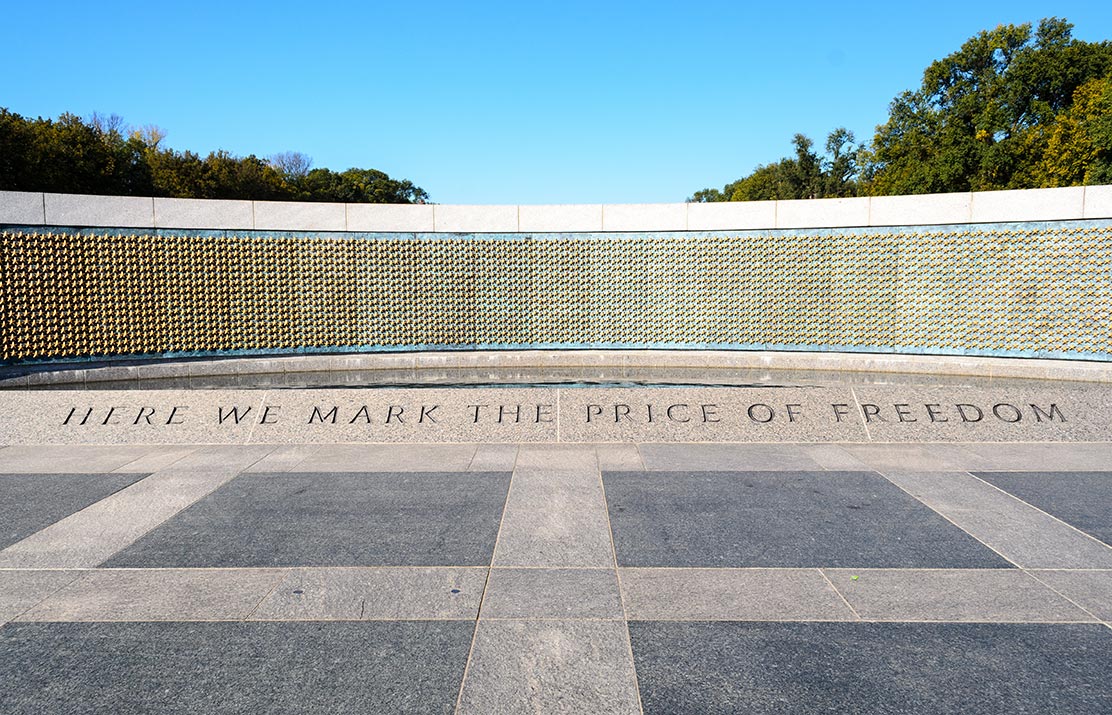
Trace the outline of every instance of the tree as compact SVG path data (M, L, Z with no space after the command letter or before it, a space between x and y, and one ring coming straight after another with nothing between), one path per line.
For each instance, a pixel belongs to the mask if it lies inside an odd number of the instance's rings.
M1090 184L1112 184L1112 75L1088 81L1076 90L1071 107L1059 113L1044 130L1030 133L1030 143L1041 145L1040 159L1031 172L1029 184L1048 187Z
M784 158L774 164L758 166L751 174L727 185L721 190L709 188L697 192L687 201L696 202L773 200L853 196L857 194L856 180L859 150L855 147L856 141L852 133L842 127L833 131L827 138L825 156L819 156L813 149L813 141L801 133L793 136L794 158Z
M31 120L0 107L0 190L10 190L224 199L250 199L405 203L428 200L425 191L406 180L397 180L378 170L353 168L338 174L326 169L310 170L312 160L304 154L288 151L265 161L255 156L237 157L225 151L213 152L203 159L192 151L177 152L162 145L167 132L153 125L131 130L118 115L93 114L87 121L66 113L54 121L42 118Z
M870 194L903 194L1015 188L1026 186L1044 146L1032 141L1031 132L1036 132L1072 103L1074 94L1083 83L1107 75L1112 68L1112 43L1086 43L1071 39L1072 25L1057 17L1042 20L1034 34L1030 24L1000 26L969 39L958 51L928 66L920 89L903 93L892 102L888 121L877 128L870 157Z

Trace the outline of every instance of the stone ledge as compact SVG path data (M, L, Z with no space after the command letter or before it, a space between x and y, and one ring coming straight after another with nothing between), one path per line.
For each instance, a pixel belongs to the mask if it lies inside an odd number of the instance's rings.
M496 205L467 206L446 204L420 205L329 204L305 202L231 201L9 192L0 192L0 224L111 227L335 231L430 232L583 232L788 229L926 225L1112 218L1112 185L1044 189L762 202L621 204L579 204L540 206Z

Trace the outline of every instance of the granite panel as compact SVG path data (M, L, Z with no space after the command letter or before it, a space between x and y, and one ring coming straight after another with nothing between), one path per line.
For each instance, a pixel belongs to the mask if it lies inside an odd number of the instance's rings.
M203 713L338 714L349 713L410 714L451 712L456 701L474 626L464 622L267 623L12 623L0 630L0 683L0 710L7 715L73 714Z
M771 229L776 226L776 201L746 201L737 202L687 203L687 229L694 231Z
M1098 186L1084 186L1084 196L1083 219L1089 219L1107 218L1112 217L1112 185L1102 185Z
M777 201L776 212L776 228L860 227L869 225L869 198L865 197L806 200L785 200Z
M888 470L886 477L916 498L1018 566L1025 568L1112 568L1112 548L1014 497L967 473L904 472Z
M623 619L622 599L619 594L617 578L613 569L594 569L496 568L491 570L483 601L481 617L498 619Z
M0 550L8 547L144 478L145 474L118 474L0 474Z
M1054 471L1050 472L979 472L974 475L1023 501L1040 509L1105 543L1112 545L1112 471L1097 471L1075 472Z
M74 445L62 446L46 445L24 446L9 446L0 453L0 473L27 473L50 474L105 473L123 469L140 461L153 451L151 447L141 446L116 446ZM126 471L145 471L152 472L157 470L130 469Z
M309 231L346 231L346 218L345 205L341 203L266 201L253 201L254 229L286 231L300 230Z
M971 211L971 221L975 223L996 222L1041 221L1079 219L1083 218L1084 186L1059 188L974 192L972 196Z
M518 207L514 205L434 205L435 232L461 232L490 233L515 232L519 231L518 216Z
M869 226L903 226L969 223L972 196L969 192L958 193L902 196L875 196L869 198Z
M602 214L604 209L601 204L572 204L568 205L523 205L519 207L519 231L524 232L597 232L603 230Z
M1093 618L1025 572L1012 569L883 569L848 570L828 569L825 574L862 619L873 621L1028 622L1092 622Z
M430 204L350 204L345 205L346 211L346 225L348 231L389 232L430 232L434 230L434 206Z
M1007 567L1006 561L878 475L870 472L760 472L752 471L688 472L607 472L603 473L618 564L633 567Z
M974 715L1040 715L1053 712L1097 715L1112 706L1112 668L1106 655L1112 645L1112 631L1101 625L868 623L695 623L633 622L629 627L645 715L723 715L743 712L755 715L842 713L948 715L959 712Z
M1112 624L1112 570L1035 570L1028 573L1058 592L1106 623Z
M253 206L250 200L215 200L168 198L155 197L153 201L154 225L159 228L208 229L222 229L231 230L252 229L254 225Z
M817 569L755 569L623 568L619 570L622 592L628 618L632 620L731 620L820 620L824 621L855 620L855 615Z
M248 567L293 566L482 566L489 565L510 479L507 473L458 472L454 473L245 473L107 561L110 567Z
M640 715L637 689L625 623L617 621L511 621L481 620L478 625L473 648L457 711L460 715L497 713L504 715L546 713L576 713Z
M543 470L523 470L519 467L515 472L507 500L493 563L500 567L614 567L614 556L602 484L597 469L577 471L559 469Z
M271 594L264 599L251 618L258 620L474 620L478 615L487 577L487 568L442 567L438 568L317 568L292 570Z
M746 444L731 445L722 444L645 444L640 447L645 469L652 471L717 471L780 470L816 470L824 468L808 455L800 446L794 445Z
M0 191L0 224L25 225L31 226L45 224L44 196L39 192Z
M198 570L151 569L147 570L89 570L78 579L46 598L20 617L19 621L142 621L241 620L247 617L285 575L283 571L262 569L212 569Z
M67 584L80 577L84 572L76 570L14 570L0 570L0 625L16 617Z
M604 205L602 209L602 217L603 231L609 232L624 231L682 231L687 229L687 204L668 203L666 204L636 204Z
M154 216L153 199L147 197L109 196L46 193L44 196L45 224L52 226L81 227L154 228Z

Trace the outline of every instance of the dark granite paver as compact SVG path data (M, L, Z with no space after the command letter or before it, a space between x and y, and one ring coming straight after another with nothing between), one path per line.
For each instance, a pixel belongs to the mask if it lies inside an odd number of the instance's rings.
M750 567L828 567L957 568L1008 567L1004 559L876 473L870 472L605 472L603 476L619 566Z
M0 548L5 548L149 475L139 473L88 474L0 474Z
M400 565L427 566L482 566L489 565L510 479L509 473L460 472L454 473L308 473L248 474L237 477L108 560L106 567L201 567Z
M1112 546L1112 471L1087 471L1078 472L978 472L976 476Z
M474 622L423 622L267 623L11 623L0 629L0 709L5 715L176 713L267 713L271 715L325 713L452 713L474 630Z
M933 715L1102 715L1112 711L1112 629L1100 625L865 623L630 622L630 633L645 715L730 714Z

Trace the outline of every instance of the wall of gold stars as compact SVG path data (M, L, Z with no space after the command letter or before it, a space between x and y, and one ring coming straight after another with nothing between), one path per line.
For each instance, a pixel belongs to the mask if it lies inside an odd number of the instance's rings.
M1052 355L1109 358L1112 354L1112 226L1044 224L1022 226L990 225L896 232L827 230L704 234L419 235L359 236L176 235L66 231L0 230L0 359L6 362L201 353L540 346L692 346Z

